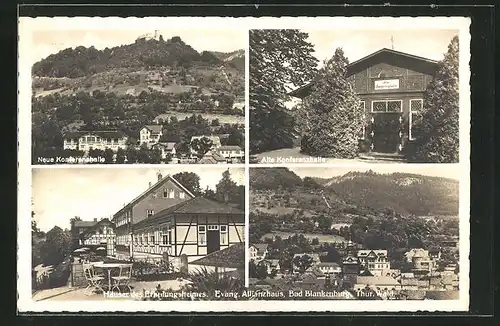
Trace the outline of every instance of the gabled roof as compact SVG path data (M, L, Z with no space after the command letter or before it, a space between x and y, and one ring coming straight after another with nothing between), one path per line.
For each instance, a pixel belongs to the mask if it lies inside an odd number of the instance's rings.
M83 235L82 233L81 236L82 238L86 238L88 235L93 234L94 231L102 224L108 224L114 227L114 223L112 223L108 218L104 218L99 221L98 221L92 226L84 231Z
M226 268L245 268L245 247L244 243L238 243L221 250L211 253L199 259L189 263L191 265L195 265L210 266Z
M361 65L365 63L369 60L382 55L403 58L413 60L424 64L432 67L431 69L435 70L437 67L438 61L394 50L385 48L383 48L375 52L366 56L351 63L346 66L347 71L347 75L352 75ZM300 93L301 94L307 93L312 86L314 84L318 77L315 77L313 80L298 88L288 93L288 95L297 97L301 97Z
M258 243L259 244L254 244L250 245L250 247L254 247L259 251L264 251L268 249L268 244Z
M162 125L156 124L152 125L146 125L141 128L141 130L145 128L151 131L152 133L157 134L161 133L163 128Z
M433 60L419 56L418 56L395 50L386 48L383 48L373 53L361 58L347 65L347 68L350 69L359 64L382 54L388 54L403 57L429 63L432 64L436 64L439 62L434 60Z
M199 139L206 138L210 139L215 147L219 147L221 146L220 137L215 135L209 135L211 136L206 135L203 135L199 136L192 136L190 141L192 142L195 139Z
M135 224L136 227L151 224L158 218L174 214L229 214L244 215L243 211L237 208L231 206L225 203L220 202L203 197L195 197L190 199L169 207Z
M82 228L86 228L91 227L98 223L98 221L76 221L72 224L76 227Z
M151 146L154 147L162 147L166 150L168 151L172 151L175 148L176 142L160 142L153 145Z
M216 150L221 151L239 151L243 149L239 146L233 145L224 145L226 146L221 146Z
M131 207L148 195L157 190L160 186L164 184L169 180L170 180L180 188L190 197L195 197L195 195L193 194L185 187L178 181L173 177L169 175L167 175L160 180L151 187L146 190L137 197L135 198L122 208L116 213L114 214L113 218L120 214L126 209L130 208Z

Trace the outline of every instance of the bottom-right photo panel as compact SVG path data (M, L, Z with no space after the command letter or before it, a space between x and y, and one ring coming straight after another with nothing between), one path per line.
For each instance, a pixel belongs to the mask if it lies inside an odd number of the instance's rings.
M458 300L461 282L468 285L468 279L459 279L460 266L468 266L468 256L460 257L459 179L460 165L377 165L366 167L262 167L250 169L248 269L248 285L254 299L273 300ZM468 211L465 221L468 227Z

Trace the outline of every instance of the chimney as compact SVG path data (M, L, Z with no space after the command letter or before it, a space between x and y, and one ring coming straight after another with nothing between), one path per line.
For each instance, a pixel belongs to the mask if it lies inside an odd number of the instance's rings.
M151 188L152 186L152 182L149 182L149 187L147 188Z
M94 218L94 222L97 222L97 218Z
M158 182L162 180L162 175L159 171L157 174Z

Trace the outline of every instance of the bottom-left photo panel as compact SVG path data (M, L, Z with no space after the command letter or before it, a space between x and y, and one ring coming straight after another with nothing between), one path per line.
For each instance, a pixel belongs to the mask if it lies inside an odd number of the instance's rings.
M61 300L66 301L101 300L213 300L218 291L240 291L245 286L245 168L178 166L170 168L95 168L91 167L37 168L32 169L32 301Z

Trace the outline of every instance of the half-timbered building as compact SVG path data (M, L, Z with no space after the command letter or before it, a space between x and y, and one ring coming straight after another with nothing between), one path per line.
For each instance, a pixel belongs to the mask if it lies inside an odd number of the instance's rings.
M159 172L156 184L150 183L146 190L127 204L113 215L113 221L115 225L117 253L122 257L129 257L133 256L132 246L131 246L134 233L134 228L136 224L152 216L165 209L193 198L196 197L191 192L170 175L163 177Z
M227 248L235 244L240 244L244 242L244 212L226 203L213 200L202 197L196 197L167 208L139 222L134 224L132 248L133 256L137 258L162 258L166 254L170 257L179 257L184 254L188 257L188 261L192 261L207 255Z
M389 154L397 156L401 155L406 146L411 146L418 136L412 129L423 108L423 98L424 92L436 73L438 63L433 60L389 49L384 48L378 51L347 65L347 77L360 99L365 126L359 136L360 152L381 153L385 155ZM314 81L291 92L290 95L301 99L306 104L314 86Z
M111 256L115 255L115 238L114 225L108 218L103 218L92 226L87 229L79 235L79 245L82 246L88 247L93 250L101 249L105 252L107 256Z

